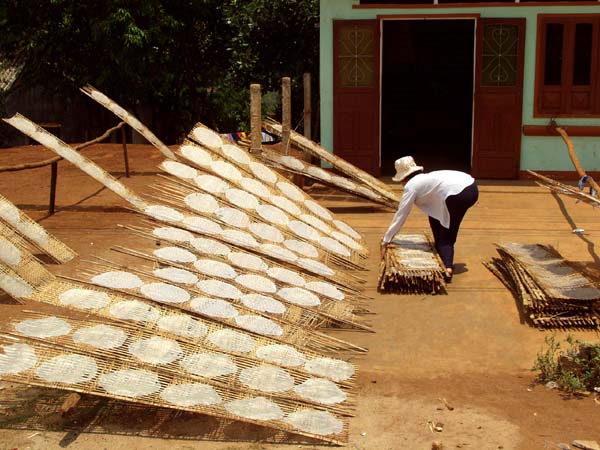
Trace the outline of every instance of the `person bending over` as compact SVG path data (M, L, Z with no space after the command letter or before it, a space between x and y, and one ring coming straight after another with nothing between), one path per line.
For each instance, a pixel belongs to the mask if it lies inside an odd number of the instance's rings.
M406 156L395 161L396 174L391 180L404 184L404 190L400 203L391 223L382 240L382 255L384 248L402 228L414 204L429 216L429 222L434 237L435 247L441 258L446 268L445 279L451 281L454 269L454 247L460 225L468 209L478 201L478 189L475 179L466 173L452 170L441 170L423 174L423 166L417 166L412 156Z

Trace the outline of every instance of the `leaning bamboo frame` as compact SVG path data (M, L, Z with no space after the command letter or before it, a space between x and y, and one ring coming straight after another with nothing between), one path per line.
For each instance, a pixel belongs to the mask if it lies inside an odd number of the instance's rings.
M0 222L5 224L16 232L37 248L49 256L58 263L65 263L71 260L77 256L76 252L71 249L65 244L49 233L43 227L33 220L2 195L0 195Z
M222 397L236 399L247 394L256 395L268 395L284 404L288 401L308 404L312 407L344 416L351 416L356 405L353 393L355 387L351 385L334 383L347 397L344 401L330 405L325 404L300 396L291 389L287 391L270 393L242 384L239 380L239 371L259 367L264 363L249 358L239 359L243 364L228 374L209 376L182 370L181 361L197 354L219 356L223 353L200 353L197 346L181 339L177 339L154 332L150 332L142 327L137 327L122 321L108 321L93 317L77 318L60 314L50 314L24 310L12 316L9 325L4 327L4 334L43 344L56 345L77 353L108 360L129 361L131 366L144 368L175 377L180 376L209 385L217 390ZM170 362L159 362L145 361L124 350L136 342L150 339L154 337L164 338L174 343L181 353ZM77 332L98 325L104 325L120 332L124 339L119 346L108 349L76 342L73 338ZM71 328L67 333L43 338L38 338L21 333L15 326L22 322L56 317ZM294 387L314 376L302 370L278 367L292 377Z
M398 204L400 199L395 193L389 190L389 187L376 178L341 158L328 151L313 141L292 130L290 136L290 141L295 145L304 151L328 163L357 182L366 185L381 195ZM281 124L270 119L263 122L263 127L269 132L281 136Z
M113 250L144 260L152 262L156 265L160 264L160 268L173 268L185 270L197 276L199 280L214 279L218 278L222 281L235 286L244 294L258 294L275 299L285 305L286 311L282 313L271 313L267 311L262 312L266 317L285 320L307 329L329 326L333 324L337 327L353 328L373 332L371 328L362 323L360 318L354 312L355 308L353 304L347 301L330 299L317 292L303 288L319 297L321 304L313 306L306 306L293 303L277 294L281 288L296 288L297 286L286 284L272 278L265 274L245 270L244 274L250 273L264 277L276 286L277 292L271 293L252 289L238 283L233 279L209 276L197 270L193 264L184 265L162 260L152 255L121 247L112 247ZM141 266L136 266L135 273L139 272L144 275L150 275L153 267ZM170 281L170 283L185 289L189 288L190 292L198 292L193 287ZM243 305L240 299L221 299L236 305ZM247 312L253 313L260 310L253 309L248 307ZM207 295L200 291L198 295ZM218 260L210 258L211 262Z
M221 244L227 249L228 253L232 252L236 252L248 254L258 258L268 267L281 267L296 272L307 279L324 280L332 283L338 287L354 293L358 294L364 290L362 280L342 271L334 272L330 275L323 275L297 265L288 264L284 261L269 258L253 251L237 245L228 243L212 236L207 235L200 238L212 240ZM224 262L228 262L227 258L222 256L203 252L198 248L194 246L192 241L184 241L156 235L156 231L160 228L152 228L153 223L149 221L139 226L124 226L124 228L140 236L159 242L166 242L170 244L187 250L198 256L207 256L216 258ZM239 268L244 269L244 267L238 266Z
M600 199L584 192L575 187L564 184L533 171L529 170L527 172L537 178L536 183L541 186L546 188L553 192L574 198L577 202L581 201L596 207L600 206Z
M234 164L237 168L250 175L256 178L256 174L252 169L252 163L269 171L274 179L272 182L263 181L269 185L274 190L279 192L285 196L284 192L280 190L279 185L282 182L290 183L290 180L279 174L269 169L257 158L236 145L230 144L235 148L242 152L245 156L244 161L231 159L224 151L224 145L226 144L219 135L201 123L197 123L188 134L188 139L215 154L217 154ZM310 195L298 188L298 193L304 197L303 201L310 200L315 201ZM208 139L200 139L198 135L202 131ZM332 211L327 210L329 216L335 220L335 215Z
M146 373L153 374L158 382L158 389L150 393L134 398L129 396L106 392L99 384L99 377L121 370L129 370L131 366L129 362L117 359L95 358L97 370L96 376L92 379L70 384L47 381L37 376L35 369L40 367L42 363L54 358L67 354L90 358L87 353L77 352L59 345L53 345L38 340L19 338L8 335L0 335L0 343L4 346L18 343L27 345L35 351L37 360L33 366L16 374L2 374L0 379L11 382L53 388L122 400L129 402L206 414L269 427L304 435L324 441L339 444L347 440L348 422L342 418L335 418L343 423L343 427L339 437L321 436L295 429L283 420L266 420L262 421L235 415L226 410L223 405L213 405L175 406L162 399L158 393L167 387L194 383L195 379L184 376L180 374L174 375L144 369ZM288 402L285 406L281 401L279 406L282 411L289 413L303 409L301 405ZM224 394L224 389L219 391Z
M320 167L311 164L289 155L282 155L276 152L264 150L260 153L260 158L267 164L276 169L299 175L315 180L322 184L370 201L383 206L395 209L398 203L380 195L373 190L366 186L357 184L352 180L334 175L323 176L319 171ZM347 181L342 182L342 179Z

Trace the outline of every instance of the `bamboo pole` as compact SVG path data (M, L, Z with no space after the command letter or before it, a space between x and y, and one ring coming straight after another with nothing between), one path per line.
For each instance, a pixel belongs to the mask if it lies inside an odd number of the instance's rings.
M555 129L561 136L567 146L569 156L580 178L587 176L586 172L581 165L575 152L574 146L567 133L564 129L560 127L556 127ZM600 186L590 177L586 180L592 188L598 193L600 193Z
M304 73L303 76L304 98L304 116L303 133L306 138L311 139L311 122L312 118L311 95L311 73Z
M251 84L250 88L251 102L250 122L251 130L251 135L250 152L258 155L261 151L262 143L262 128L261 124L262 122L261 99L261 88L260 84Z
M289 153L290 138L291 122L291 81L290 77L283 77L282 80L282 144L285 150L285 154L288 155Z

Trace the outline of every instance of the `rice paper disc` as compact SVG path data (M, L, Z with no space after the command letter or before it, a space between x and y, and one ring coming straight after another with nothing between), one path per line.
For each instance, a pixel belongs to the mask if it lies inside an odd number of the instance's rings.
M256 311L265 312L273 314L284 314L287 309L285 305L279 301L271 297L259 294L246 294L241 297L240 300L245 306Z
M289 302L295 304L302 306L316 306L321 304L319 297L313 293L305 289L296 287L290 288L284 288L280 289L277 293L280 297Z
M180 153L189 161L199 166L204 167L209 167L212 161L212 157L209 152L195 145L184 145L180 147Z
M246 228L250 225L250 220L247 214L237 209L229 207L220 207L215 213L216 217L217 217L224 222L229 225L236 228Z
M217 223L209 219L202 217L190 216L184 219L182 223L195 232L204 234L215 235L219 235L222 231L222 227Z
M219 280L209 279L207 280L201 280L197 283L197 287L201 290L208 295L222 298L235 299L239 299L242 294L240 290L236 287L228 283L223 282Z
M276 285L269 279L259 275L249 274L243 274L236 277L235 281L239 284L249 289L260 292L273 293L277 291Z
M224 155L231 160L232 160L239 164L244 165L248 165L251 161L250 157L247 152L235 145L229 144L224 144L221 148Z
M266 183L271 185L275 184L278 178L276 174L270 169L263 164L258 162L252 161L249 165L251 172L260 180Z
M80 328L73 333L72 338L73 342L107 350L120 347L124 343L128 336L123 330L115 327L102 324L93 326Z
M243 189L262 199L269 199L271 195L269 188L261 182L252 178L244 177L239 181L239 183Z
M334 184L343 188L354 191L357 190L357 184L350 180L350 179L338 176L332 176L332 177L330 181Z
M312 291L326 296L339 301L344 299L345 297L344 293L341 291L334 285L330 283L319 281L314 281L306 283L305 288Z
M284 241L284 237L280 230L270 225L258 222L254 222L250 224L249 228L252 233L264 241L268 241L276 243L281 243Z
M279 245L273 244L261 244L259 249L266 254L281 260L290 262L294 262L299 258L296 254L289 250Z
M160 392L160 397L164 400L174 405L185 407L189 407L199 405L205 405L205 406L218 404L222 402L220 395L209 385L198 383L188 383L169 386Z
M209 353L198 353L187 356L179 363L186 371L192 374L208 378L230 375L237 372L238 368L228 355Z
M7 202L4 201L0 203L0 218L1 218L10 224L15 225L21 221L21 215L20 211L17 207Z
M104 389L107 393L123 397L136 398L156 393L162 388L157 374L146 370L125 369L108 373L100 376L97 384Z
M312 272L322 275L327 276L331 276L335 275L335 271L326 265L320 262L313 259L299 258L297 262L300 266Z
M225 161L216 160L212 162L210 167L212 171L216 173L221 177L233 182L238 182L242 177L241 173L235 166Z
M306 410L302 410L296 411L288 415L284 420L294 428L304 432L323 436L340 434L343 430L343 422L328 412L304 409Z
M161 228L155 228L153 231L153 235L159 238L179 242L187 242L194 238L194 235L190 232L186 230L181 229L172 227L163 227Z
M204 254L220 256L224 256L228 255L231 251L229 247L215 240L206 238L195 238L190 241L190 244L197 250L201 253Z
M294 252L300 255L305 256L311 258L315 258L319 256L319 253L316 247L310 243L294 239L286 239L283 243L285 247Z
M190 294L185 290L179 287L165 283L159 282L145 284L140 288L140 292L146 297L159 302L177 304L184 303L190 299Z
M75 307L81 309L95 309L102 308L109 304L111 300L107 293L87 289L74 288L63 292L58 295L59 302L63 305Z
M184 219L184 215L178 211L172 208L166 206L160 205L151 205L143 209L144 213L160 221L169 222L179 222Z
M231 279L235 278L238 274L232 266L223 262L215 260L209 259L200 259L194 263L194 267L201 273L205 275L217 277L227 279Z
M8 345L1 346L0 359L0 374L16 374L31 369L37 362L37 357L33 348L26 344L18 343Z
M259 359L289 367L297 367L302 365L305 363L306 359L303 354L298 351L293 347L285 344L273 344L263 346L257 349L256 354Z
M244 231L233 229L224 229L221 236L227 240L235 244L251 248L259 247L259 244L254 237L250 234Z
M301 214L299 217L301 220L312 226L318 230L328 235L332 233L333 229L322 220L313 215L307 214Z
M304 204L309 211L318 216L328 221L332 221L333 218L330 212L315 201L309 199L305 199Z
M350 257L352 254L347 248L338 241L330 237L324 236L319 239L319 244L329 251L336 254L348 257Z
M191 263L196 262L197 258L194 254L187 250L178 247L174 247L164 247L153 251L153 253L157 258L165 260L176 263Z
M202 145L210 149L218 150L223 145L223 141L219 135L215 132L207 128L203 127L195 127L191 132L194 139L195 140Z
M237 325L246 330L265 336L281 336L283 333L283 329L272 320L256 315L241 315L234 318Z
M259 201L256 196L245 191L240 189L235 188L231 188L225 192L225 196L228 201L239 208L249 210L253 210L259 205Z
M294 387L294 392L305 399L317 402L322 404L329 405L337 404L343 402L347 399L347 395L333 382L329 380L317 378L310 378L300 384Z
M197 170L189 166L176 161L165 160L159 166L168 173L178 178L185 179L192 179L199 175L198 174Z
M119 289L134 289L140 287L143 283L141 279L137 275L123 271L111 271L109 272L105 272L92 277L91 282L98 285L110 288Z
M213 194L223 194L226 190L230 188L229 183L217 177L212 175L205 174L199 176L194 179L194 183L203 190Z
M343 244L355 250L362 250L363 246L358 243L353 239L347 235L343 233L336 231L331 232L331 237L337 240Z
M194 274L186 270L174 267L167 267L153 270L153 274L158 277L176 283L187 284L189 285L194 284L198 281L198 277Z
M40 378L48 382L71 384L83 383L91 380L96 376L98 369L96 362L93 358L81 355L60 355L52 358L42 363L36 370L36 375Z
M206 335L208 331L208 327L199 321L187 315L179 314L181 315L169 315L161 317L158 322L157 325L161 330L169 332L179 336L190 338L198 338Z
M318 179L328 181L330 181L332 177L331 174L320 168L315 166L311 166L307 168L307 173Z
M284 283L289 284L296 286L301 287L305 286L306 280L300 275L298 273L288 269L280 267L272 267L267 270L267 274L272 278Z
M298 220L293 220L288 223L288 226L293 233L302 238L312 241L318 241L321 235L317 230L303 222Z
M281 196L271 196L271 200L273 204L286 212L294 216L298 216L301 212L300 208L294 203L285 197Z
M0 261L1 261L10 266L16 266L20 263L22 259L21 252L18 248L6 239L0 236Z
M140 339L130 344L128 348L130 354L147 363L160 365L164 364L168 364L180 358L184 354L178 343L174 340L156 336L153 336L147 339Z
M211 333L208 337L208 341L217 347L222 350L243 353L247 353L253 350L255 345L255 341L251 336L234 330L227 329L223 329Z
M239 314L236 308L228 302L220 299L201 297L196 297L190 302L190 306L193 311L212 317L223 318L231 318L235 317Z
M287 197L296 202L300 203L304 202L305 196L304 192L294 185L288 182L282 181L277 182L277 186L282 193Z
M289 168L297 171L301 171L304 169L305 165L303 162L296 158L288 155L284 155L284 156L279 157L277 162L279 162L283 165Z
M256 397L249 399L236 400L226 403L224 406L225 410L230 413L244 418L263 421L274 420L279 420L283 418L284 414L280 407L275 403L262 397Z
M210 214L214 213L219 207L219 203L218 202L213 195L204 193L193 193L184 197L184 202L192 209L198 212Z
M131 300L129 301L124 301L114 304L109 311L110 315L119 319L146 322L155 322L160 316L159 310L147 304L137 300Z
M231 252L228 256L229 261L236 266L242 268L254 271L258 271L263 272L267 271L268 265L264 262L262 258L248 253L238 252Z
M262 366L247 368L240 371L239 377L239 381L250 388L270 393L279 393L288 391L294 387L294 380L284 369L268 365L264 365Z
M264 204L260 204L256 209L256 213L262 218L269 223L283 226L288 225L289 219L286 213L280 209L272 205Z
M66 321L57 317L52 316L39 319L34 319L24 320L15 324L14 328L20 333L27 336L39 338L46 338L67 335L71 330L71 325Z
M350 379L354 374L355 370L352 365L342 360L329 358L318 358L307 361L304 366L305 370L311 374L331 379L338 382Z

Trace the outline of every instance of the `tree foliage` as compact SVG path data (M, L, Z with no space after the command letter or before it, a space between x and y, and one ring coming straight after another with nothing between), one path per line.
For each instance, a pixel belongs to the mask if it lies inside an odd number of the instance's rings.
M26 52L28 60L21 82L45 87L50 92L63 93L66 97L74 95L74 88L90 83L134 112L141 107L151 110L155 122L159 122L173 134L165 137L171 139L184 133L198 120L223 131L232 131L244 126L248 116L249 84L255 82L263 85L263 92L279 89L281 77L290 76L293 80L295 118L299 116L302 95L301 82L303 72L310 72L316 77L318 53L318 0L85 0L4 0L0 6L0 56Z

